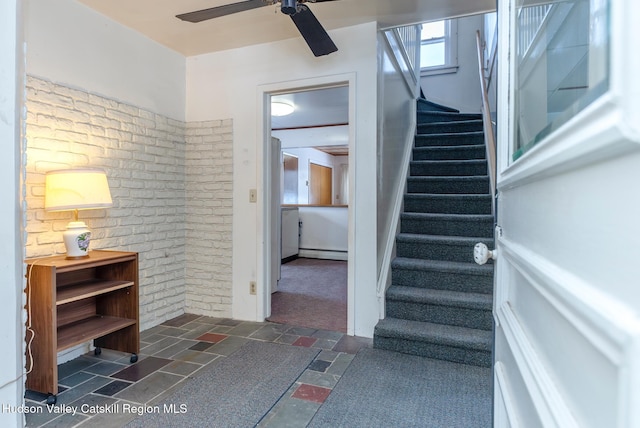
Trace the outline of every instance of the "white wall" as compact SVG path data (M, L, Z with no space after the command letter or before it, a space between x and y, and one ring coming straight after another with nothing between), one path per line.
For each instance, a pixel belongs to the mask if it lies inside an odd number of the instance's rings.
M430 76L422 76L421 81L422 88L426 98L430 101L448 106L469 113L479 113L481 109L481 92L478 71L478 65L476 45L476 30L482 31L484 26L483 15L474 15L458 19L458 67L457 72Z
M21 13L18 0L4 0L0 4L0 77L0 142L4 154L0 158L0 179L3 184L0 188L0 232L0 276L3 280L0 289L0 335L4 349L0 357L0 405L17 406L23 404L24 383L25 379L20 375L23 371L23 312L24 301L23 254L21 235L22 217L20 207L20 193L21 138L20 127L21 97L24 89L22 59ZM0 426L22 426L24 421L22 413L1 411L0 416Z
M415 135L417 86L416 82L408 82L403 73L404 68L411 68L402 65L403 55L397 44L388 43L385 35L379 34L379 71L378 76L379 93L378 108L384 120L378 122L377 163L378 167L377 184L377 234L379 239L377 245L377 272L379 272L377 288L381 306L384 301L384 290L390 279L389 269L394 249L395 239L406 181L408 164ZM382 306L380 311L383 316Z
M27 216L26 257L44 257L65 252L62 233L73 216L71 212L44 212L44 187L45 173L50 170L90 166L102 168L106 171L114 204L108 209L81 211L80 217L92 231L91 249L108 249L139 252L140 321L142 331L183 313L185 298L185 126L183 122L173 120L133 106L33 77L28 77L26 105L27 112L26 129L27 146L25 172L25 211Z
M358 318L347 327L351 333L372 337L373 328L378 320L375 293L376 274L375 270L376 226L375 218L369 214L375 211L375 188L376 166L375 156L376 124L376 75L376 23L362 25L331 31L330 35L340 49L337 53L315 59L301 38L192 57L187 59L187 121L197 121L229 118L233 120L234 161L233 268L233 316L240 319L261 320L265 315L264 271L263 255L267 251L262 242L265 235L264 209L264 196L269 191L263 187L265 149L265 134L269 128L263 117L265 105L262 96L270 91L281 91L333 82L350 82L350 103L353 109L348 122L356 124L350 132L350 145L354 148L350 168L358 192L353 192L350 224L350 245L356 245L350 255L355 261L349 274L352 290L350 296L351 314L356 313ZM258 188L258 204L250 204L248 196L250 188ZM249 295L249 281L258 281L259 294L255 296Z
M32 75L111 98L152 111L177 120L184 120L185 92L185 58L181 55L104 16L73 0L26 0L25 23L28 44L27 55L27 72Z
M31 257L51 255L61 251L60 230L69 219L68 214L44 214L42 208L42 185L44 172L49 169L87 165L104 167L107 171L116 203L111 210L97 210L85 216L97 239L93 247L137 251L141 253L140 275L141 328L145 329L183 312L184 308L185 128L185 92L186 58L72 0L27 0L24 17L27 52L26 72L30 77L27 129L28 136L26 193L29 213L27 255ZM136 241L135 233L144 233L145 239Z
M301 223L300 234L300 250L320 250L342 252L347 252L348 248L347 236L348 216L348 208L344 207L324 207L310 206L308 207L299 207L299 219Z

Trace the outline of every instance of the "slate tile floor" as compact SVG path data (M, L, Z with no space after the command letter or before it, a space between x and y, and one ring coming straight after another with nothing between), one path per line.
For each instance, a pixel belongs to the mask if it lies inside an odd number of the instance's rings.
M249 340L259 340L297 346L319 348L321 352L271 410L259 423L259 427L305 427L333 389L360 347L371 347L371 339L353 337L337 332L270 323L255 323L185 314L141 333L141 350L138 363L130 364L130 354L103 349L101 355L87 354L58 366L59 391L55 408L64 409L63 405L88 409L86 413L50 413L45 404L47 396L28 390L25 395L25 405L42 408L42 413L26 414L27 427L122 427L136 417L135 413L98 413L96 409L115 408L121 408L125 404L137 406L155 403L172 393L188 376L196 376L198 371L220 359L227 357Z

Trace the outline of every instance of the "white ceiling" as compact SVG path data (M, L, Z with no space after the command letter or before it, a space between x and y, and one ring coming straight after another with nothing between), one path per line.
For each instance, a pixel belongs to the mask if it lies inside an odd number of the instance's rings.
M299 33L289 17L280 13L276 4L198 23L184 22L174 17L178 14L239 2L226 0L77 0L98 12L186 56L190 56L297 37ZM328 32L333 29L374 21L378 21L380 28L386 28L417 23L449 17L468 15L495 9L496 0L340 0L310 4L310 8Z
M348 124L348 87L344 86L342 87L321 89L280 95L272 96L272 101L280 101L293 105L295 110L292 114L280 117L272 116L272 129L312 127L324 127Z
M279 4L267 6L197 23L180 21L175 15L239 2L238 0L76 0L107 17L139 32L161 44L186 56L190 56L287 39L300 36L291 19L279 11ZM496 0L338 0L309 4L310 8L329 34L334 29L377 20L379 28L387 28L418 23L450 17L470 15L495 9ZM291 115L279 118L272 118L272 128L297 128L315 126L322 126L323 140L347 141L348 126L325 126L348 123L348 88L342 87L275 96L292 101L297 110Z

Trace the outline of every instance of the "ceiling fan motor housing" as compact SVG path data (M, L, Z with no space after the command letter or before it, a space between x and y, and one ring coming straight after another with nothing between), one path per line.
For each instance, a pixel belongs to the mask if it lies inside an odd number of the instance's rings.
M282 0L281 3L281 11L283 14L290 15L294 15L297 11L297 0Z

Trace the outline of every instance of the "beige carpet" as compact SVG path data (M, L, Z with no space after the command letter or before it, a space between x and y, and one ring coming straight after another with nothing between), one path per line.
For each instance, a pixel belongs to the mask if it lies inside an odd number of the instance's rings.
M347 302L347 262L340 261L300 258L282 265L278 292L272 294L272 313L269 321L279 323L332 331L346 332Z

